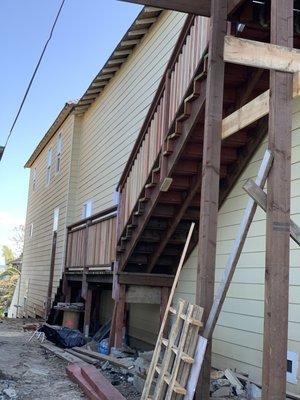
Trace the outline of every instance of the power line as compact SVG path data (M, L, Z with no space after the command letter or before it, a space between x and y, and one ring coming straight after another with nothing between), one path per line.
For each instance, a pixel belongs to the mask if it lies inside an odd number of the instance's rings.
M0 160L5 149L8 143L20 114L28 94L40 65L48 45L51 39L56 25L63 7L66 0L62 0L61 4L59 8L54 21L48 38L45 44L41 54L35 68L24 95L16 115L6 140L2 153L0 151Z

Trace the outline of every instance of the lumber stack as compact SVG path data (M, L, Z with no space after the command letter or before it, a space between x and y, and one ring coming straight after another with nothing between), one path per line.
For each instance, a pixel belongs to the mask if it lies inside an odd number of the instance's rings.
M121 394L93 365L89 365L85 363L70 363L66 368L67 373L70 378L77 383L89 399L94 400L126 400Z

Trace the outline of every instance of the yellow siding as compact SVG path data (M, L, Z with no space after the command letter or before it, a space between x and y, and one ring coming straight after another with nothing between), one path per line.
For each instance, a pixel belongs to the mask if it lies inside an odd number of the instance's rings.
M53 228L53 212L56 207L59 207L59 218L56 255L55 262L55 271L53 287L53 295L55 294L58 282L61 276L63 261L67 205L67 199L70 165L71 152L74 117L70 115L39 156L32 166L29 187L29 196L26 221L24 252L22 270L22 280L20 298L20 303L23 304L24 296L27 296L27 305L23 311L25 315L36 315L43 316L45 311L44 307L46 302L50 268L50 264ZM59 173L55 173L56 163L56 151L57 137L61 133L63 138L61 160L61 168ZM48 148L52 148L51 181L47 187L46 183L46 172ZM37 174L35 191L33 191L32 182L33 168L36 168ZM33 236L29 237L30 223L33 223Z
M261 381L262 349L263 338L264 292L265 238L265 213L259 209L256 214L248 236L214 334L213 349L214 356L213 361L215 368L235 368L241 372L249 373L257 381ZM266 141L258 150L220 210L218 221L218 235L216 268L216 282L219 282L228 255L230 251L248 198L242 189L243 183L249 178L254 178L257 174L264 152L267 146ZM300 248L291 241L290 297L289 320L289 350L300 354ZM291 208L292 218L300 226L300 98L294 101L293 123L292 176L292 195ZM184 297L194 302L196 283L197 248L195 249L184 267L176 293L177 297ZM300 395L300 385L289 384L287 389ZM300 371L298 371L298 379L300 379Z
M121 174L143 122L179 34L185 20L185 14L165 11L159 20L151 29L123 66L98 99L83 117L80 162L80 177L78 186L76 214L75 219L81 218L83 203L87 200L92 199L93 214L113 205L113 194Z

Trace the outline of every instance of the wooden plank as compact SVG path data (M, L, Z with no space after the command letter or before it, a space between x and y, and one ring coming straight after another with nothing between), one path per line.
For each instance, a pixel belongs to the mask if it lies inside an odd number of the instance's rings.
M137 304L160 304L161 302L161 289L158 287L154 287L130 285L127 289L126 294L126 303L132 304L136 303Z
M150 366L148 372L142 395L140 400L147 400L150 392L151 386L154 376L155 372L155 368L158 362L161 348L162 338L163 340L163 335L169 312L177 285L182 268L185 261L186 256L191 240L193 232L195 227L195 223L192 223L190 228L184 248L181 257L174 280L173 284L167 304L165 314L160 326L160 330L158 335L156 344L154 352Z
M290 221L291 154L292 100L292 74L275 71L270 71L270 93L269 134L269 149L274 153L274 162L268 178L266 249L266 266L264 324L262 400L284 400L286 392L286 363L288 332L289 286ZM271 0L271 43L288 47L293 47L293 0Z
M214 301L207 320L203 334L204 338L210 339L212 335L223 304L239 259L251 224L253 220L257 207L256 203L253 199L249 199L235 240L231 251L225 266L224 272L215 296ZM264 187L273 161L273 155L268 149L265 154L261 165L255 182L258 187Z
M82 359L81 361L80 357L72 355L68 353L64 350L53 345L49 343L43 343L45 344L41 344L41 347L49 351L54 354L59 358L63 360L71 363L78 362L82 362Z
M99 364L99 363L96 359L83 354L80 354L75 351L72 349L65 349L65 353L66 352L76 357L77 357L81 360L93 365Z
M267 207L267 195L262 188L257 185L252 179L249 179L242 188L252 197L252 198L266 213ZM300 246L300 228L291 218L290 220L290 235L293 240Z
M98 353L91 350L86 349L82 347L76 347L72 348L73 352L79 353L78 356L79 358L79 354L82 354L101 361L108 361L112 364L122 368L126 368L126 369L133 365L132 363L129 363L115 357Z
M225 266L224 272L211 308L207 320L203 334L199 338L196 353L198 355L202 355L205 345L211 338L223 304L225 299L242 250L251 224L253 220L257 207L256 203L253 199L249 199L235 240L232 249ZM270 151L266 151L256 179L256 184L260 187L264 187L269 172L273 161L273 156ZM196 384L201 371L202 364L198 362L193 365L189 379L187 393L185 400L192 400L196 389Z
M270 91L268 90L257 97L243 106L239 109L223 119L222 128L222 139L225 139L233 134L246 127L250 125L263 117L269 114L269 108ZM293 80L293 98L300 97L300 73L295 73Z
M260 42L246 39L239 38L232 36L226 36L224 44L224 60L231 63L253 67L273 70L292 73L300 72L300 52L299 50L273 44Z
M201 306L204 310L203 322L206 323L209 311L212 305L214 296L214 288L215 266L217 234L217 223L219 199L220 164L221 156L221 141L223 106L224 82L224 71L225 67L224 62L221 56L227 27L227 3L222 0L211 0L211 7L210 33L209 44L208 67L206 99L203 152L201 202L200 209L199 239L197 277L196 286L196 303ZM197 396L197 399L205 400L209 399L210 389L211 351L211 344L209 344L207 349Z

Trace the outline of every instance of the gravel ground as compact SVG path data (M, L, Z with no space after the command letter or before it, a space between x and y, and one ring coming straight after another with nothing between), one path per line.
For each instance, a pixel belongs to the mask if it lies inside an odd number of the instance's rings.
M11 319L5 319L0 324L0 400L16 399L29 400L51 400L49 399L71 400L86 399L86 397L81 391L67 376L65 370L66 364L55 356L47 354L45 350L41 348L36 340L29 343L27 342L33 332L22 332L22 324L33 321L21 319L17 320Z

